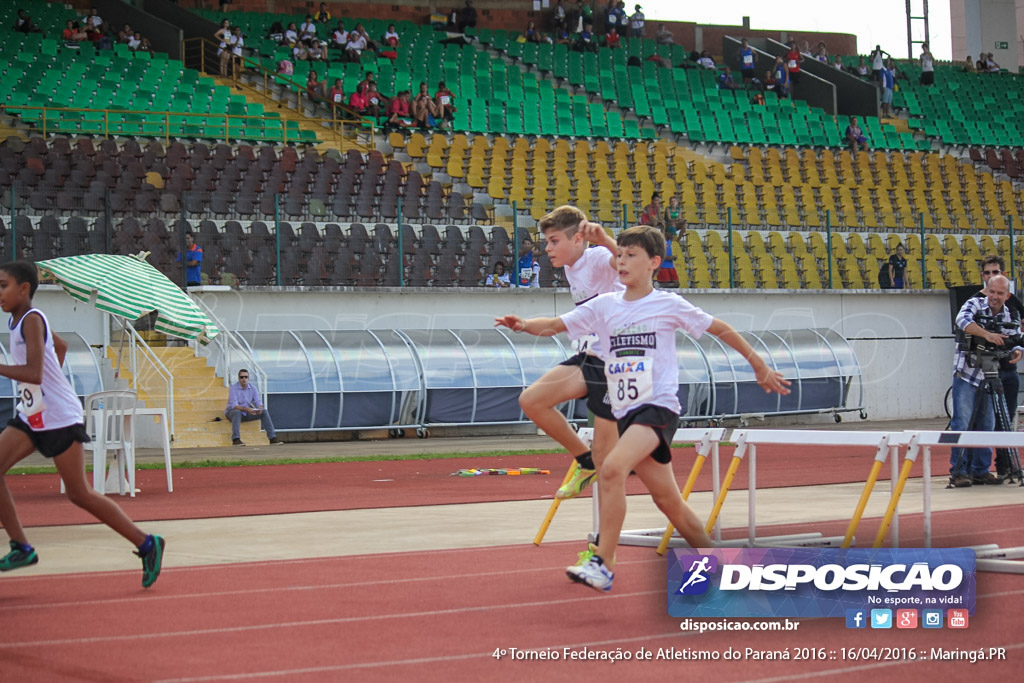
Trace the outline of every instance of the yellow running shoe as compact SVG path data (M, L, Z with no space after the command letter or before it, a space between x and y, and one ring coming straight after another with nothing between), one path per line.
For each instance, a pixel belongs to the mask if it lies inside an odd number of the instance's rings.
M571 480L556 491L555 497L559 499L569 499L574 498L580 495L586 487L592 483L596 476L596 470L592 469L578 468Z

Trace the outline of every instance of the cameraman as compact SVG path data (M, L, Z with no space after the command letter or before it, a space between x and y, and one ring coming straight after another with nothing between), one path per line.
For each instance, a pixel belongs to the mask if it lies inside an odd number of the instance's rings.
M1010 419L1015 415L1018 403L1019 387L1019 377L1016 365L1008 361L1000 361L1000 380L1002 385ZM997 275L1005 275L1005 264L1003 258L997 255L989 255L984 258L981 268L981 274L983 282L983 289L974 296L982 299L987 296L987 288L990 278ZM1005 304L1015 318L1024 320L1024 305L1016 295L1011 292Z
M990 275L986 284L986 297L972 297L965 302L956 318L956 326L968 335L981 339L996 347L1004 346L1006 335L986 329L976 322L987 318L1003 329L1019 335L1021 318L1013 316L1006 303L1010 295L1008 278L1001 275ZM973 414L978 390L985 377L981 367L972 367L968 362L969 348L964 344L958 344L954 360L953 396L953 415L950 427L951 431L968 431ZM1001 485L1003 480L991 472L991 449L953 449L951 454L950 481L952 486L960 488L975 485ZM973 431L994 431L995 417L991 402L983 397L979 404ZM1024 350L1019 346L1014 348L1010 362L1014 364L1019 361Z

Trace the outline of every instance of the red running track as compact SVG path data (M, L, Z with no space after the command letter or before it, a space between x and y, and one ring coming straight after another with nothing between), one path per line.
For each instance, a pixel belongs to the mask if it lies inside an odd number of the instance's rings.
M1024 658L1024 644L1019 615L1024 603L1024 588L1019 576L979 574L977 612L966 631L893 631L847 630L842 619L802 620L797 632L746 631L698 635L680 630L680 621L665 614L665 561L648 548L621 548L614 592L604 595L568 582L562 569L577 548L566 544L555 544L259 563L171 570L149 592L139 589L137 572L5 579L0 600L0 662L5 680L60 681L185 681L232 680L325 681L532 681L631 680L789 681L793 680L922 682L942 680L1011 681ZM588 648L600 652L659 650L723 652L730 648L799 653L798 648L826 648L825 660L740 661L528 661L492 656L496 650L533 649L560 653ZM1008 661L853 661L843 657L844 648L906 647L929 656L933 647L972 649L1005 646ZM1019 505L988 517L993 524L1013 524L1022 510Z
M571 461L566 453L492 458L320 463L288 465L214 468L174 469L175 492L167 493L163 470L139 470L136 485L143 490L136 498L115 498L135 521L224 517L318 511L540 499L552 497ZM823 449L763 446L758 448L757 476L759 488L862 482L867 478L874 455L874 449L842 448ZM92 523L94 518L70 504L60 504L59 481L56 474L8 476L7 481L25 527ZM472 468L536 467L550 470L552 475L453 477L453 471ZM693 462L693 449L675 449L675 472L682 486ZM706 462L696 487L697 491L711 491L711 465ZM936 452L933 456L933 471L937 476L946 471L945 456ZM733 490L746 489L747 471L743 465L735 478ZM646 490L637 478L630 478L627 493L642 494ZM721 459L723 473L734 449L722 448ZM885 467L880 479L888 478L889 468Z

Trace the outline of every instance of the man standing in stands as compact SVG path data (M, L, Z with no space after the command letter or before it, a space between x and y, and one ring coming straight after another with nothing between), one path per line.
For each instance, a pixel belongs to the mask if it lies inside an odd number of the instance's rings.
M195 242L192 231L188 231L185 235L186 253L185 257L186 273L186 287L197 286L201 286L201 266L203 259L203 250ZM181 261L180 255L177 261Z
M786 68L788 72L788 79L789 93L795 91L800 79L801 72L800 68L800 64L803 60L803 56L797 48L796 41L790 41L789 48L785 58L786 62Z
M517 282L519 287L528 288L539 288L539 282L540 266L535 257L533 250L533 244L530 237L525 237L522 241L522 254L519 259L517 277Z
M645 16L641 10L641 5L635 5L635 12L630 19L630 37L640 38L644 37L645 20Z
M880 83L882 90L881 98L882 112L882 117L895 117L892 102L895 82L893 73L884 65L880 72Z
M477 12L472 4L472 0L465 0L465 6L460 13L458 26L459 32L464 33L466 28L475 28L477 24Z

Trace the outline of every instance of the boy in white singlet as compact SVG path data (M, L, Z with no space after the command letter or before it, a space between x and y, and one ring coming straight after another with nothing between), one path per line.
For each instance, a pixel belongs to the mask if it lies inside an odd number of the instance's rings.
M630 471L634 469L647 487L655 503L693 549L713 545L699 518L683 501L671 467L671 439L677 427L680 408L678 400L678 364L676 354L676 330L682 329L695 338L710 332L740 353L754 368L758 384L767 391L788 394L788 381L764 362L740 334L728 325L687 302L675 293L653 289L652 279L666 251L663 234L651 226L634 226L618 236L618 274L627 290L600 296L557 318L524 319L512 315L495 322L515 330L546 337L565 331L571 336L594 331L600 338L613 414L617 420L618 440L601 465L598 475L600 528L597 548L587 563L566 568L570 579L602 591L610 591L614 576L611 567L626 511L625 483Z
M153 585L160 573L165 542L161 536L148 535L139 529L115 502L95 492L86 480L82 444L90 440L84 425L81 403L61 370L68 345L52 331L44 314L32 306L32 299L38 286L37 266L27 261L15 261L0 265L0 307L10 315L10 353L14 365L0 365L0 374L17 382L19 402L15 416L0 434L0 523L10 538L10 552L0 560L0 572L36 564L38 556L20 523L5 477L10 468L36 450L52 460L65 484L69 500L85 510L135 545L143 566L142 587Z
M617 437L614 420L607 397L603 363L596 349L590 345L597 339L588 333L571 336L575 355L544 374L521 394L519 402L524 412L536 425L560 444L575 458L579 466L573 478L556 492L556 498L565 499L577 497L593 480L601 460L614 444ZM546 239L545 250L554 268L563 267L576 306L601 294L623 289L614 266L616 243L599 225L588 222L584 213L574 206L560 206L539 220L539 227ZM587 398L588 409L595 415L593 447L590 451L556 406L567 401Z

